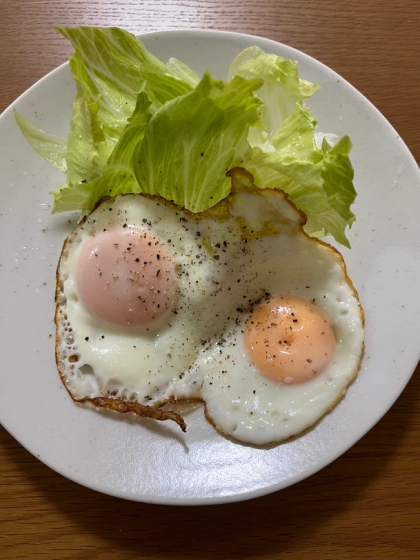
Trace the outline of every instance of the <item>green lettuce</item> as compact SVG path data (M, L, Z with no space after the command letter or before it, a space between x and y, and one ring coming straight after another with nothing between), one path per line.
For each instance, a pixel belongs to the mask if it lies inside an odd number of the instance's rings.
M349 157L351 142L347 136L343 137L332 147L323 139L321 148L317 148L314 134L316 123L310 111L301 103L297 103L292 113L272 136L274 151L264 152L261 148L255 147L248 154L244 162L244 167L253 174L256 185L262 188L273 188L285 191L294 204L308 216L305 230L310 236L321 237L331 235L340 243L349 247L349 243L344 230L354 222L355 216L349 208L357 196L353 184L353 170Z
M186 82L193 88L197 86L200 80L199 76L191 69L185 64L181 61L173 57L168 60L167 66L173 71L175 75L182 79Z
M14 109L15 119L21 131L32 148L50 164L63 173L66 173L67 169L66 159L67 147L67 140L48 133L43 131L28 121Z
M263 128L271 136L293 111L296 103L311 96L319 89L320 85L303 80L299 78L297 62L284 59L279 56L266 53L256 46L245 49L237 56L232 63L229 70L229 79L239 76L249 79L259 78L263 80L263 85L257 95L264 102L260 110Z
M132 136L133 126L132 117L136 115L139 92L144 91L148 101L147 114L150 107L157 108L167 101L191 91L192 87L174 73L171 69L149 53L142 43L133 35L117 28L100 29L87 27L56 29L71 41L75 51L70 60L70 70L77 86L77 94L74 104L67 146L67 184L63 192L54 194L54 213L68 207L68 198L81 201L81 193L86 193L92 181L106 175L119 160L117 147L122 138L126 138L127 129ZM98 180L92 187L92 193L99 192L103 189L97 189ZM121 186L121 194L128 187L125 178ZM90 210L91 204L78 206L84 211ZM74 189L78 196L70 195L70 189ZM139 190L132 179L133 189ZM132 164L128 170L132 175Z
M117 196L121 194L136 193L142 192L133 174L133 165L134 149L138 142L142 139L151 116L150 109L151 102L145 92L140 92L137 98L136 106L132 115L129 119L115 147L102 171L102 175L89 182L83 181L74 186L70 185L65 186L53 193L54 199L53 213L81 209L83 214L89 213L94 207L98 200L105 196Z
M201 79L190 67L173 57L165 64L152 55L135 36L117 28L57 28L72 44L75 50L70 60L70 69L78 90L73 105L68 138L59 138L41 130L16 113L17 123L34 150L66 175L66 183L55 191L53 213L80 209L84 214L90 212L102 197L130 193L148 193L162 196L194 212L204 211L228 195L231 189L230 170L241 167L252 174L257 187L282 189L307 216L306 232L314 236L332 235L340 243L349 246L345 231L356 219L350 208L356 195L353 185L353 171L349 157L351 142L347 136L329 143L324 135L321 143L317 142L316 121L304 101L313 95L320 86L299 78L297 63L252 47L239 54L231 64L228 81L214 80L208 70Z
M261 80L246 80L237 76L229 83L213 79L207 71L203 78L191 93L177 98L161 107L151 118L145 134L143 142L139 143L134 162L134 172L143 192L160 195L194 212L198 212L208 209L230 193L230 179L225 175L228 170L241 164L245 155L249 149L247 138L249 126L259 121L258 108L262 103L251 94L262 85Z
M144 87L151 100L159 107L163 103L159 98L159 91L166 90L163 96L164 101L191 90L193 88L167 65L163 63L147 51L143 43L130 33L118 28L107 28L79 27L77 28L56 28L60 33L70 40L76 51L81 53L84 63L85 70L91 79L90 84L94 84L96 96L101 95L100 102L101 107L111 111L118 120L126 121L133 111L135 106L137 93ZM85 86L90 89L89 83ZM162 84L163 79L166 83Z

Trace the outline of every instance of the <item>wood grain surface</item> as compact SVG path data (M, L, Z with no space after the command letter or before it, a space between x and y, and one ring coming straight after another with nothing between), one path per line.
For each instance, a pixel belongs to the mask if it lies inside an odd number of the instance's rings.
M292 487L265 497L237 504L192 508L156 506L123 501L85 489L57 474L34 458L0 426L0 558L182 559L186 558L269 559L292 558L342 559L387 558L420 559L420 371L418 367L405 391L385 417L358 443L343 456L314 476ZM315 57L339 73L370 99L394 126L420 163L420 4L419 0L369 0L352 2L340 0L209 0L160 1L108 0L0 0L0 112L39 78L69 58L70 45L52 29L52 25L117 25L133 32L190 28L227 30L254 34L285 43Z

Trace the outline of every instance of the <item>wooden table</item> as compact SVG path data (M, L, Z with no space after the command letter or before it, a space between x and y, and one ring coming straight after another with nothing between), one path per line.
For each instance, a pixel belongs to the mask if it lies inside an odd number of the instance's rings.
M419 367L403 394L391 410L363 439L338 460L311 478L280 492L244 503L196 508L167 507L128 502L103 495L79 486L50 470L21 447L4 429L0 427L0 558L155 558L162 559L201 558L254 559L305 558L336 559L389 558L420 559L420 372ZM0 0L0 112L37 80L68 58L72 47L52 30L52 25L117 25L134 32L187 28L218 29L249 33L280 41L305 52L333 68L369 98L394 126L420 163L420 1L409 0L349 2L344 0L208 0L135 1L131 0Z

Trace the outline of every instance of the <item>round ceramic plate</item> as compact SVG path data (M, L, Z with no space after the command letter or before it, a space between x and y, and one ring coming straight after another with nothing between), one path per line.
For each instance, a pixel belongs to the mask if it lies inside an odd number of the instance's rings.
M32 151L18 129L10 106L0 118L0 221L1 231L0 304L1 340L0 363L0 419L4 427L35 456L62 475L101 492L133 500L170 504L199 504L229 502L251 498L284 488L318 471L346 451L382 417L402 391L419 361L420 301L418 282L420 275L420 178L418 166L397 133L377 110L345 80L319 62L291 48L262 38L222 32L179 31L148 34L140 37L150 51L164 61L175 55L199 73L210 67L214 76L226 79L229 64L242 49L255 44L266 51L299 61L300 76L322 85L309 104L322 131L350 135L353 142L352 160L355 170L355 185L359 194L354 209L358 219L349 234L352 250L343 250L350 276L358 290L366 315L366 352L359 375L337 407L312 429L296 439L267 449L235 443L218 434L205 420L201 406L185 414L189 430L183 435L177 426L98 412L74 404L58 377L54 357L54 304L55 270L63 241L76 222L73 215L50 216L51 192L65 179ZM25 117L47 131L66 136L75 89L66 63L40 81L12 104Z

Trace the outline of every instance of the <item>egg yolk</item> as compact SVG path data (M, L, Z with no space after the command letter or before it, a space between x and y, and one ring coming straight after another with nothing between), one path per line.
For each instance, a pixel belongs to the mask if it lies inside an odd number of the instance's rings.
M288 384L299 383L309 380L326 369L334 354L336 343L333 331L327 318L317 307L308 301L298 297L287 296L275 298L255 309L247 320L244 335L245 347L251 361L263 375L274 381L281 382Z
M174 267L169 254L160 240L150 233L127 225L97 233L84 242L77 263L76 281L79 295L86 308L99 319L118 326L133 327L142 330L149 330L158 325L173 308L176 302L177 285Z

